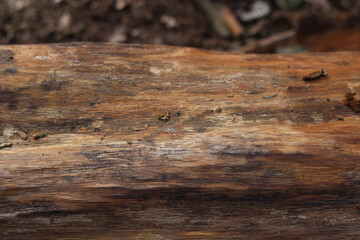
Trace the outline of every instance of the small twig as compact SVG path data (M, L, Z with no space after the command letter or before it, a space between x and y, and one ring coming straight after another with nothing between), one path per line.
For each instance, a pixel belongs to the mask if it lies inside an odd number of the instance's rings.
M230 9L227 5L224 5L221 10L221 18L222 20L230 31L233 37L236 38L240 36L244 32L244 28L243 27L234 15Z
M223 21L221 17L221 6L222 5L213 3L211 0L197 0L195 1L198 5L208 16L212 23L214 29L218 35L224 38L226 38L230 36L230 32L229 30Z
M247 45L239 49L237 52L249 52L254 51L258 48L262 48L269 47L282 41L284 41L293 37L294 35L295 37L295 31L293 30L286 30L288 31L281 32L273 35L267 38L262 39L258 41Z

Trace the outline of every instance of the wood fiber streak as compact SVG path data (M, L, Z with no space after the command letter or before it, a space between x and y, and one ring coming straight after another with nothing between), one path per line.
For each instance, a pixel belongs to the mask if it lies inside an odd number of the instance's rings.
M344 104L345 93L360 93L360 52L287 55L243 55L167 46L73 43L67 44L0 46L0 142L11 142L13 146L0 149L0 240L25 239L299 239L360 239L360 116ZM312 82L303 82L302 77L325 68L328 75ZM21 138L17 131L28 135ZM42 136L35 141L33 135Z

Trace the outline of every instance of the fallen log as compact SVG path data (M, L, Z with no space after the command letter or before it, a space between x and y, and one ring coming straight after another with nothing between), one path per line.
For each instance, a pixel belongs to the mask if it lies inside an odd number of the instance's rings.
M349 92L360 94L360 52L352 52L288 55L243 55L176 47L162 46L75 43L66 44L0 46L0 116L1 130L0 142L13 144L0 150L0 239L7 239L272 239L355 239L360 237L359 221L360 217L360 115L344 104L344 98ZM309 82L303 81L303 77L325 68L327 75Z

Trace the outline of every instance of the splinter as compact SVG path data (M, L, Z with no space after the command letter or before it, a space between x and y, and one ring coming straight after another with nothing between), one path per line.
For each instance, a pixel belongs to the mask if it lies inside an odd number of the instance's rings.
M322 69L322 70L312 73L307 76L303 77L303 80L306 81L311 81L315 80L319 78L327 75L327 71L326 73L325 69Z

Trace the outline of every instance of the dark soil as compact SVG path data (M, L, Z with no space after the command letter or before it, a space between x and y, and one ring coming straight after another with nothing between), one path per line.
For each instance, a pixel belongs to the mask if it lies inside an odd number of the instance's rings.
M242 23L245 30L244 34L237 39L220 37L212 27L210 18L199 7L194 0L85 0L2 0L0 4L0 44L45 43L75 41L109 41L129 43L158 44L199 47L209 49L254 52L258 51L267 52L276 52L279 47L287 46L300 43L304 48L311 51L342 50L360 50L360 33L359 29L360 21L360 0L329 0L330 9L323 9L306 1L298 8L292 12L279 9L273 1L269 1L273 10L270 15L262 19L248 23ZM295 37L285 41L280 41L270 46L254 47L248 47L250 43L255 43L260 40L292 28L296 33ZM331 32L340 39L329 47L323 47L310 48L315 45L307 37L321 33ZM235 14L238 9L247 10L252 1L225 0L220 2L227 5ZM263 27L254 36L249 36L248 31L261 20L266 21ZM344 28L347 36L350 31L351 43L344 43Z

